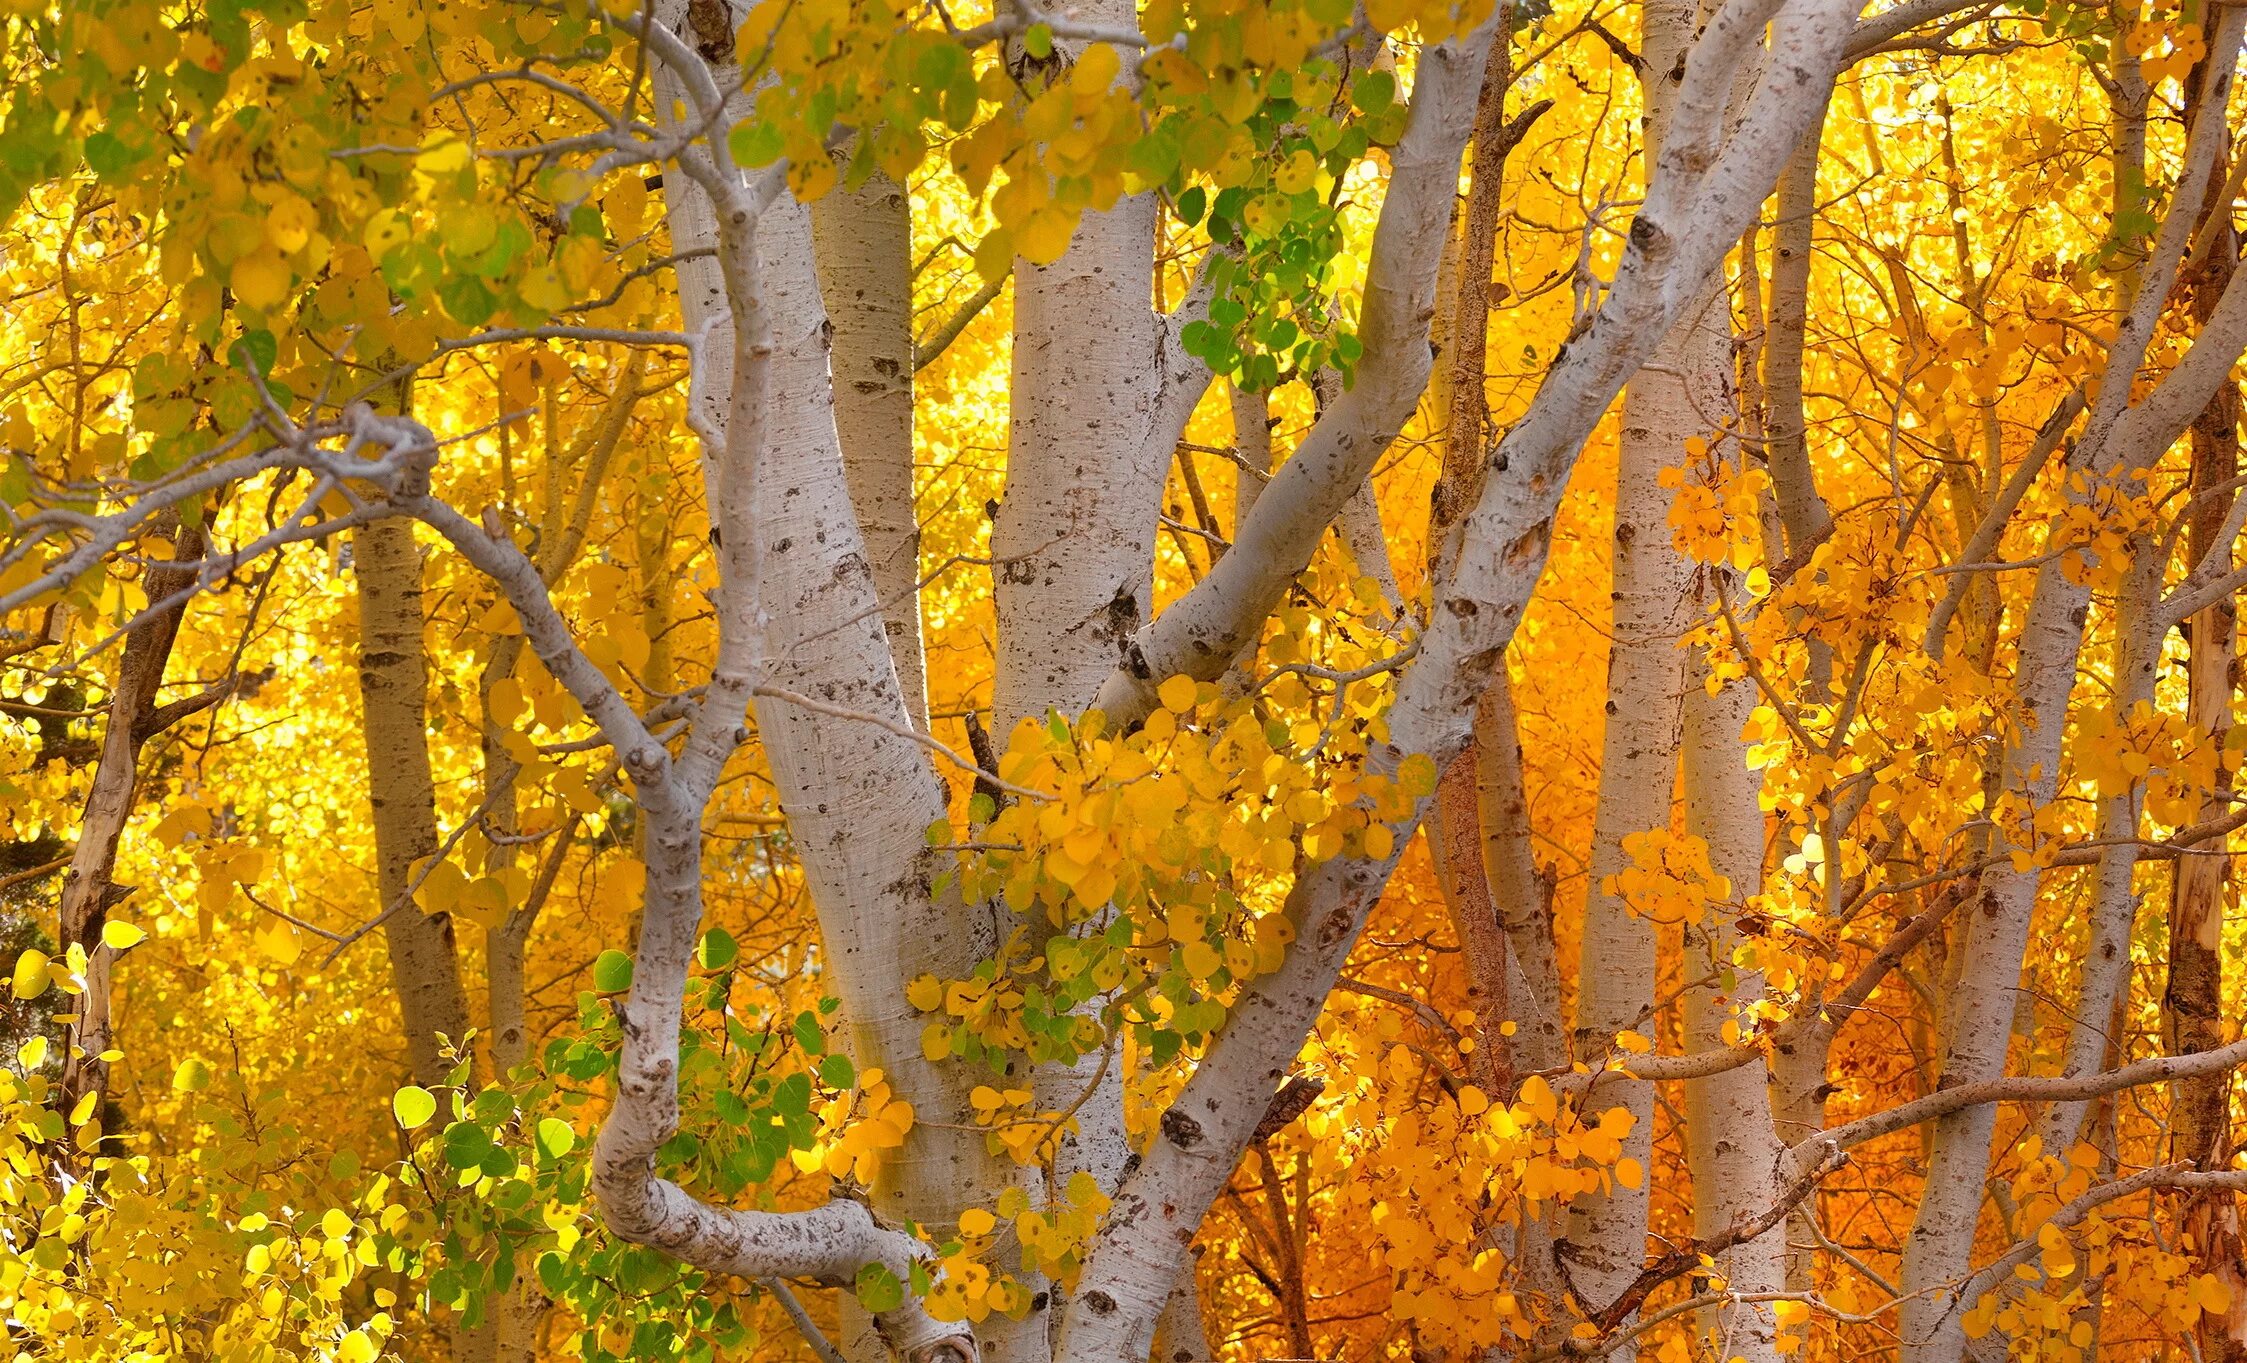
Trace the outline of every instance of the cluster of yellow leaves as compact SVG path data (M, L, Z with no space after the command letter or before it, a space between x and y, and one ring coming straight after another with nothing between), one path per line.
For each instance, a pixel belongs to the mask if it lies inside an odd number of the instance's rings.
M1171 897L1197 898L1187 885L1197 871L1222 875L1243 889L1292 870L1299 855L1316 863L1346 853L1384 859L1395 846L1392 827L1434 784L1432 762L1409 758L1394 781L1359 766L1367 739L1380 735L1378 687L1352 694L1339 725L1308 714L1284 723L1241 701L1222 701L1217 686L1174 676L1160 687L1161 707L1134 733L1110 736L1104 716L1092 711L1074 727L1026 721L1014 735L997 774L1048 798L1011 804L987 825L984 837L992 844L1019 843L1023 851L989 851L964 888L1000 891L1022 913L1041 907L1056 926L1107 907L1168 909ZM1303 694L1286 676L1268 690L1274 702L1289 709ZM1184 944L1203 934L1164 927L1150 938Z
M2137 479L2095 480L2080 472L2071 472L2066 482L2070 498L2054 531L2053 547L2062 550L2061 566L2076 580L2109 589L2119 583L2135 559L2132 542L2160 525L2159 509L2150 489Z
M1641 1185L1647 1171L1622 1149L1635 1117L1621 1106L1591 1116L1557 1094L1541 1075L1525 1079L1513 1103L1496 1103L1474 1086L1460 1086L1455 1099L1391 1118L1359 1156L1373 1185L1370 1219L1384 1264L1402 1276L1394 1301L1400 1316L1458 1333L1480 1349L1532 1336L1547 1308L1513 1292L1509 1260L1492 1245L1485 1228L1539 1219L1581 1194ZM1399 1046L1388 1049L1381 1068L1414 1070L1421 1062Z
M2161 822L2177 826L2195 816L2198 794L2212 788L2220 765L2235 765L2242 748L2247 748L2247 730L2232 728L2218 744L2196 733L2183 715L2141 701L2125 716L2106 709L2089 709L2076 718L2075 771L2079 778L2094 785L2102 797L2113 797L2143 785L2147 812Z
M1019 1278L992 1269L990 1261L1002 1231L1010 1231L1019 1246L1022 1270L1072 1287L1082 1266L1082 1257L1111 1202L1092 1175L1080 1170L1067 1177L1042 1204L1018 1185L1002 1190L992 1210L973 1206L960 1215L957 1238L944 1247L937 1261L934 1286L924 1301L936 1319L981 1321L994 1312L1019 1318L1030 1305L1031 1293Z
M1748 594L1760 597L1768 588L1768 579L1760 563L1760 522L1769 492L1769 476L1759 467L1742 467L1730 461L1710 459L1706 441L1695 439L1687 444L1688 464L1665 467L1658 476L1660 485L1675 490L1668 518L1674 546L1688 558L1705 563L1726 563L1748 575Z
M1130 1002L1129 1023L1174 1037L1158 1064L1176 1053L1175 1036L1212 1034L1224 1018L1224 998L1238 983L1277 968L1293 932L1277 905L1296 867L1347 852L1385 858L1397 847L1393 827L1436 782L1427 758L1406 759L1394 780L1364 768L1366 745L1381 731L1379 686L1344 692L1323 720L1257 704L1255 698L1222 699L1218 687L1174 676L1160 687L1161 706L1134 732L1112 736L1098 710L1076 723L1023 721L999 763L998 776L1021 795L989 816L960 855L959 882L972 898L1000 898L1028 920L971 979L915 979L907 994L917 1009L945 1014L924 1027L921 1050L930 1059L1026 1051L1034 1061L1073 1058L1099 1048L1107 1031L1082 1007L1098 994ZM1285 707L1292 673L1264 693ZM948 821L929 830L932 843L949 844Z
M2203 1314L2225 1317L2233 1307L2232 1287L2206 1268L2205 1260L2173 1235L2154 1235L2143 1211L2126 1213L2123 1202L2104 1203L2067 1227L2052 1219L2064 1203L2080 1196L2101 1180L2102 1154L2086 1143L2061 1155L2043 1153L2041 1141L2032 1135L2023 1146L2024 1165L2008 1189L2020 1201L2019 1224L2032 1226L2033 1256L2016 1266L2011 1280L1991 1289L1970 1305L1963 1322L1969 1337L1979 1339L1995 1331L2008 1341L2013 1357L2063 1363L2088 1363L2096 1337L2082 1311L2096 1294L2134 1306L2180 1337L2192 1333Z
M114 1155L97 1134L66 1154L61 1137L69 1120L51 1105L55 1090L41 1039L33 1040L0 1075L0 1302L10 1320L42 1343L41 1356L83 1363L112 1358L193 1356L233 1363L372 1363L385 1353L394 1325L395 1293L385 1285L353 1298L376 1308L354 1323L347 1316L345 1291L375 1267L397 1268L375 1252L371 1233L379 1219L394 1229L405 1208L386 1205L382 1179L367 1192L362 1217L335 1206L318 1215L227 1210L202 1175L139 1155Z
M815 1145L789 1152L792 1163L804 1173L824 1172L833 1177L850 1177L863 1186L872 1186L877 1179L885 1152L901 1148L912 1128L915 1114L912 1104L895 1096L881 1069L872 1068L859 1072L853 1089L830 1098L820 1106L821 1132Z
M1653 829L1625 835L1622 846L1632 864L1604 881L1604 892L1621 897L1632 912L1658 923L1696 925L1706 918L1712 906L1720 906L1732 897L1731 883L1712 868L1706 842L1696 835L1674 833L1667 829Z

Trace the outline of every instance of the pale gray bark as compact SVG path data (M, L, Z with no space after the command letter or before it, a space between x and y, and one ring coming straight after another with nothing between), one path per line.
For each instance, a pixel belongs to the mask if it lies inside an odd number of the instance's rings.
M1614 517L1608 698L1584 919L1574 1051L1585 1058L1607 1055L1618 1033L1648 1029L1656 974L1654 925L1608 887L1631 864L1623 842L1632 835L1668 828L1678 770L1686 656L1680 640L1692 616L1691 566L1676 549L1666 523L1673 492L1663 480L1687 465L1689 439L1713 448L1732 422L1730 314L1714 279L1686 310L1624 392L1619 432ZM1570 1207L1569 1274L1574 1291L1596 1310L1615 1300L1638 1274L1645 1251L1651 1179L1580 1198ZM1659 162L1698 17L1696 0L1646 0L1643 9L1647 155ZM1645 1085L1631 1085L1612 1099L1633 1114L1623 1154L1650 1169L1654 1095ZM1615 1355L1628 1363L1636 1348L1625 1345Z
M1428 754L1442 768L1465 747L1473 712L1537 579L1563 483L1583 441L1629 375L1686 309L1759 208L1825 97L1855 15L1849 0L1757 0L1722 9L1689 57L1672 132L1606 304L1556 364L1530 409L1496 446L1484 491L1465 519L1458 568L1437 590L1430 626L1391 712L1391 744L1375 756L1375 770L1391 770L1408 753ZM1279 970L1246 986L1229 1021L1172 1109L1173 1117L1116 1194L1115 1209L1091 1251L1064 1329L1061 1356L1070 1363L1134 1355L1146 1347L1176 1264L1175 1249L1222 1187L1259 1116L1241 1096L1270 1090L1282 1078L1395 862L1339 858L1308 869L1289 896L1299 935ZM1762 74L1735 137L1724 140L1717 125L1734 75L1775 19ZM1441 49L1423 55L1422 82L1438 74L1464 92L1481 65L1433 61ZM1219 589L1200 602L1218 632L1251 602ZM1311 474L1289 493L1282 473L1257 507L1310 497ZM1337 503L1356 486L1329 471L1323 495ZM1267 529L1275 533L1291 514L1276 508ZM1431 290L1440 221L1427 263ZM1225 563L1244 557L1239 541Z
M1731 884L1732 900L1712 907L1712 918L1687 928L1687 976L1733 971L1733 981L1722 989L1692 988L1683 997L1685 1045L1689 1051L1736 1044L1742 1037L1725 1035L1724 1024L1738 1019L1738 1006L1764 995L1762 973L1732 965L1739 938L1734 911L1762 883L1765 819L1759 803L1761 779L1748 768L1741 734L1756 705L1755 687L1739 677L1712 696L1699 684L1687 690L1682 771L1687 828L1707 844L1712 869ZM1775 1132L1766 1065L1760 1058L1721 1073L1685 1081L1685 1121L1696 1235L1706 1240L1735 1224L1747 1223L1781 1201L1788 1181L1784 1148ZM1784 1221L1718 1256L1729 1291L1752 1296L1786 1291L1788 1222ZM1754 1363L1778 1363L1777 1323L1767 1302L1734 1305L1711 1311L1720 1357Z
M838 187L812 206L813 243L824 305L833 326L830 357L834 413L852 505L857 515L908 717L922 731L928 726L919 583L920 530L914 484L911 218L905 189L878 173L856 189Z
M1051 266L1016 262L1007 481L991 535L999 648L993 687L993 734L1002 745L1022 718L1040 719L1050 707L1072 714L1088 703L1134 631L1153 613L1153 556L1158 512L1176 438L1156 442L1158 397L1173 397L1152 358L1165 353L1153 302L1156 199L1143 194L1123 197L1107 212L1086 212L1067 252ZM1137 9L1129 0L1099 0L1077 7L1076 17L1088 23L1132 25Z
M1428 339L1438 272L1462 155L1473 125L1476 95L1494 24L1487 22L1466 40L1429 48L1416 72L1409 124L1390 156L1392 168L1373 241L1358 332L1365 351L1355 384L1327 407L1300 445L1241 517L1231 550L1193 590L1127 639L1121 662L1095 680L1098 706L1116 720L1130 722L1148 712L1161 681L1180 673L1214 681L1253 639L1282 593L1308 563L1321 537L1360 488L1415 406L1432 368Z

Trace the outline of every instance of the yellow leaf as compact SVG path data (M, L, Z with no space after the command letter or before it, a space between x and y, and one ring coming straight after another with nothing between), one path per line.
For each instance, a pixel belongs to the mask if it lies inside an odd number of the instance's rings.
M454 174L465 168L472 158L472 150L468 144L450 133L441 131L432 134L424 144L423 150L414 158L416 171L432 177Z
M2230 1291L2226 1284L2212 1274L2201 1274L2193 1281L2191 1299L2206 1313L2219 1316L2226 1314L2230 1307Z
M36 998L46 990L50 982L49 957L35 949L26 949L19 956L14 969L11 990L17 999L28 1000Z
M293 276L287 264L276 250L267 246L236 259L229 273L229 285L238 300L250 308L265 312L287 299Z
M293 965L302 956L303 946L297 930L285 921L275 920L254 933L254 941L260 951L276 965L286 967Z
M175 1092L185 1093L198 1091L208 1085L212 1074L206 1061L192 1056L180 1061L173 1076L172 1086Z
M146 939L146 931L134 924L113 920L103 925L102 942L116 952L126 950Z
M1050 204L1034 210L1014 231L1015 248L1023 258L1036 265L1049 265L1060 259L1067 251L1076 226L1076 216L1068 210Z
M961 1214L959 1226L962 1236L977 1237L987 1234L994 1228L996 1221L992 1213L981 1208L971 1208Z
M1158 689L1158 698L1165 709L1178 714L1183 714L1194 708L1199 687L1191 677L1181 674L1172 676L1163 682Z
M906 988L907 1001L917 1010L925 1012L939 1008L943 1000L943 983L934 974L922 974L909 982Z
M1115 49L1107 43L1093 43L1084 50L1071 73L1070 82L1074 92L1080 96L1092 96L1104 93L1114 82L1120 69L1120 60Z
M292 254L305 246L318 225L318 211L302 197L290 192L281 198L268 210L265 225L265 233L268 241L283 254Z

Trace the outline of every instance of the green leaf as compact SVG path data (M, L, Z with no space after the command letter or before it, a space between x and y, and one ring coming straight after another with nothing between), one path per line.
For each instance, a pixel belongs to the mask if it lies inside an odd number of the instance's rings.
M596 991L611 994L624 993L631 988L634 976L634 959L623 951L612 949L601 953L594 963L592 970L593 985Z
M570 1152L575 1143L575 1134L569 1124L557 1118L549 1117L540 1120L535 1130L534 1140L539 1152L550 1161L557 1161Z
M1048 24L1041 22L1031 26L1023 35L1023 45L1026 52L1035 59L1042 61L1051 57L1053 50L1053 32Z
M1396 82L1394 73L1386 71L1370 71L1353 81L1350 98L1352 105L1362 113L1373 114L1388 108L1395 104Z
M797 1016L793 1025L793 1034L798 1044L808 1055L819 1055L825 1051L825 1037L815 1014L806 1010Z
M1178 196L1175 207L1176 215L1183 225L1191 227L1199 223L1206 209L1206 192L1202 186L1194 185Z
M278 354L278 342L270 331L258 329L246 333L228 349L229 358L236 366L254 365L256 373L270 376Z
M394 1115L402 1128L412 1130L422 1126L434 1116L437 1110L437 1099L428 1091L418 1086L410 1085L401 1088L394 1094L393 1103Z
M901 1307L904 1297L903 1283L889 1270L879 1263L868 1263L859 1270L855 1280L855 1293L861 1305L869 1312L877 1314Z
M837 1053L824 1058L819 1067L820 1080L831 1089L846 1089L850 1087L855 1077L855 1068L847 1056Z
M751 121L736 125L728 136L729 149L739 166L751 169L760 168L779 159L785 147L783 130L776 124L768 121Z
M134 150L112 133L103 130L88 134L82 146L87 167L100 177L109 178L131 166L138 158Z
M738 958L738 945L735 939L723 929L712 927L702 937L698 945L697 954L698 962L704 969L715 971L725 969Z
M474 1121L455 1121L446 1128L443 1139L444 1156L447 1162L457 1169L480 1168L494 1148L487 1132Z

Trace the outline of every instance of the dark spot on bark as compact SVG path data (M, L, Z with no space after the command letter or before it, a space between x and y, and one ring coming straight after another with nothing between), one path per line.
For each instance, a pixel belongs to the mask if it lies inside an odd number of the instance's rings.
M1040 1291L1034 1295L1031 1305L1033 1310L1040 1311L1046 1310L1050 1302L1049 1292Z
M1083 1299L1088 1308L1096 1314L1103 1317L1114 1313L1117 1308L1114 1299L1102 1290L1095 1289L1086 1293Z
M1506 547L1505 558L1509 567L1521 567L1538 554L1550 529L1550 520L1542 522L1526 531Z
M775 553L785 553L792 547L792 537L782 537L774 546Z
M397 665L405 661L405 654L389 651L376 651L362 654L362 665L369 668L378 668Z
M1470 598L1463 596L1449 598L1445 604L1447 610L1457 618L1469 619L1479 615L1479 605Z
M1165 1111L1160 1120L1160 1127L1165 1137L1180 1148L1190 1150L1203 1141L1204 1133L1200 1123L1174 1107Z

